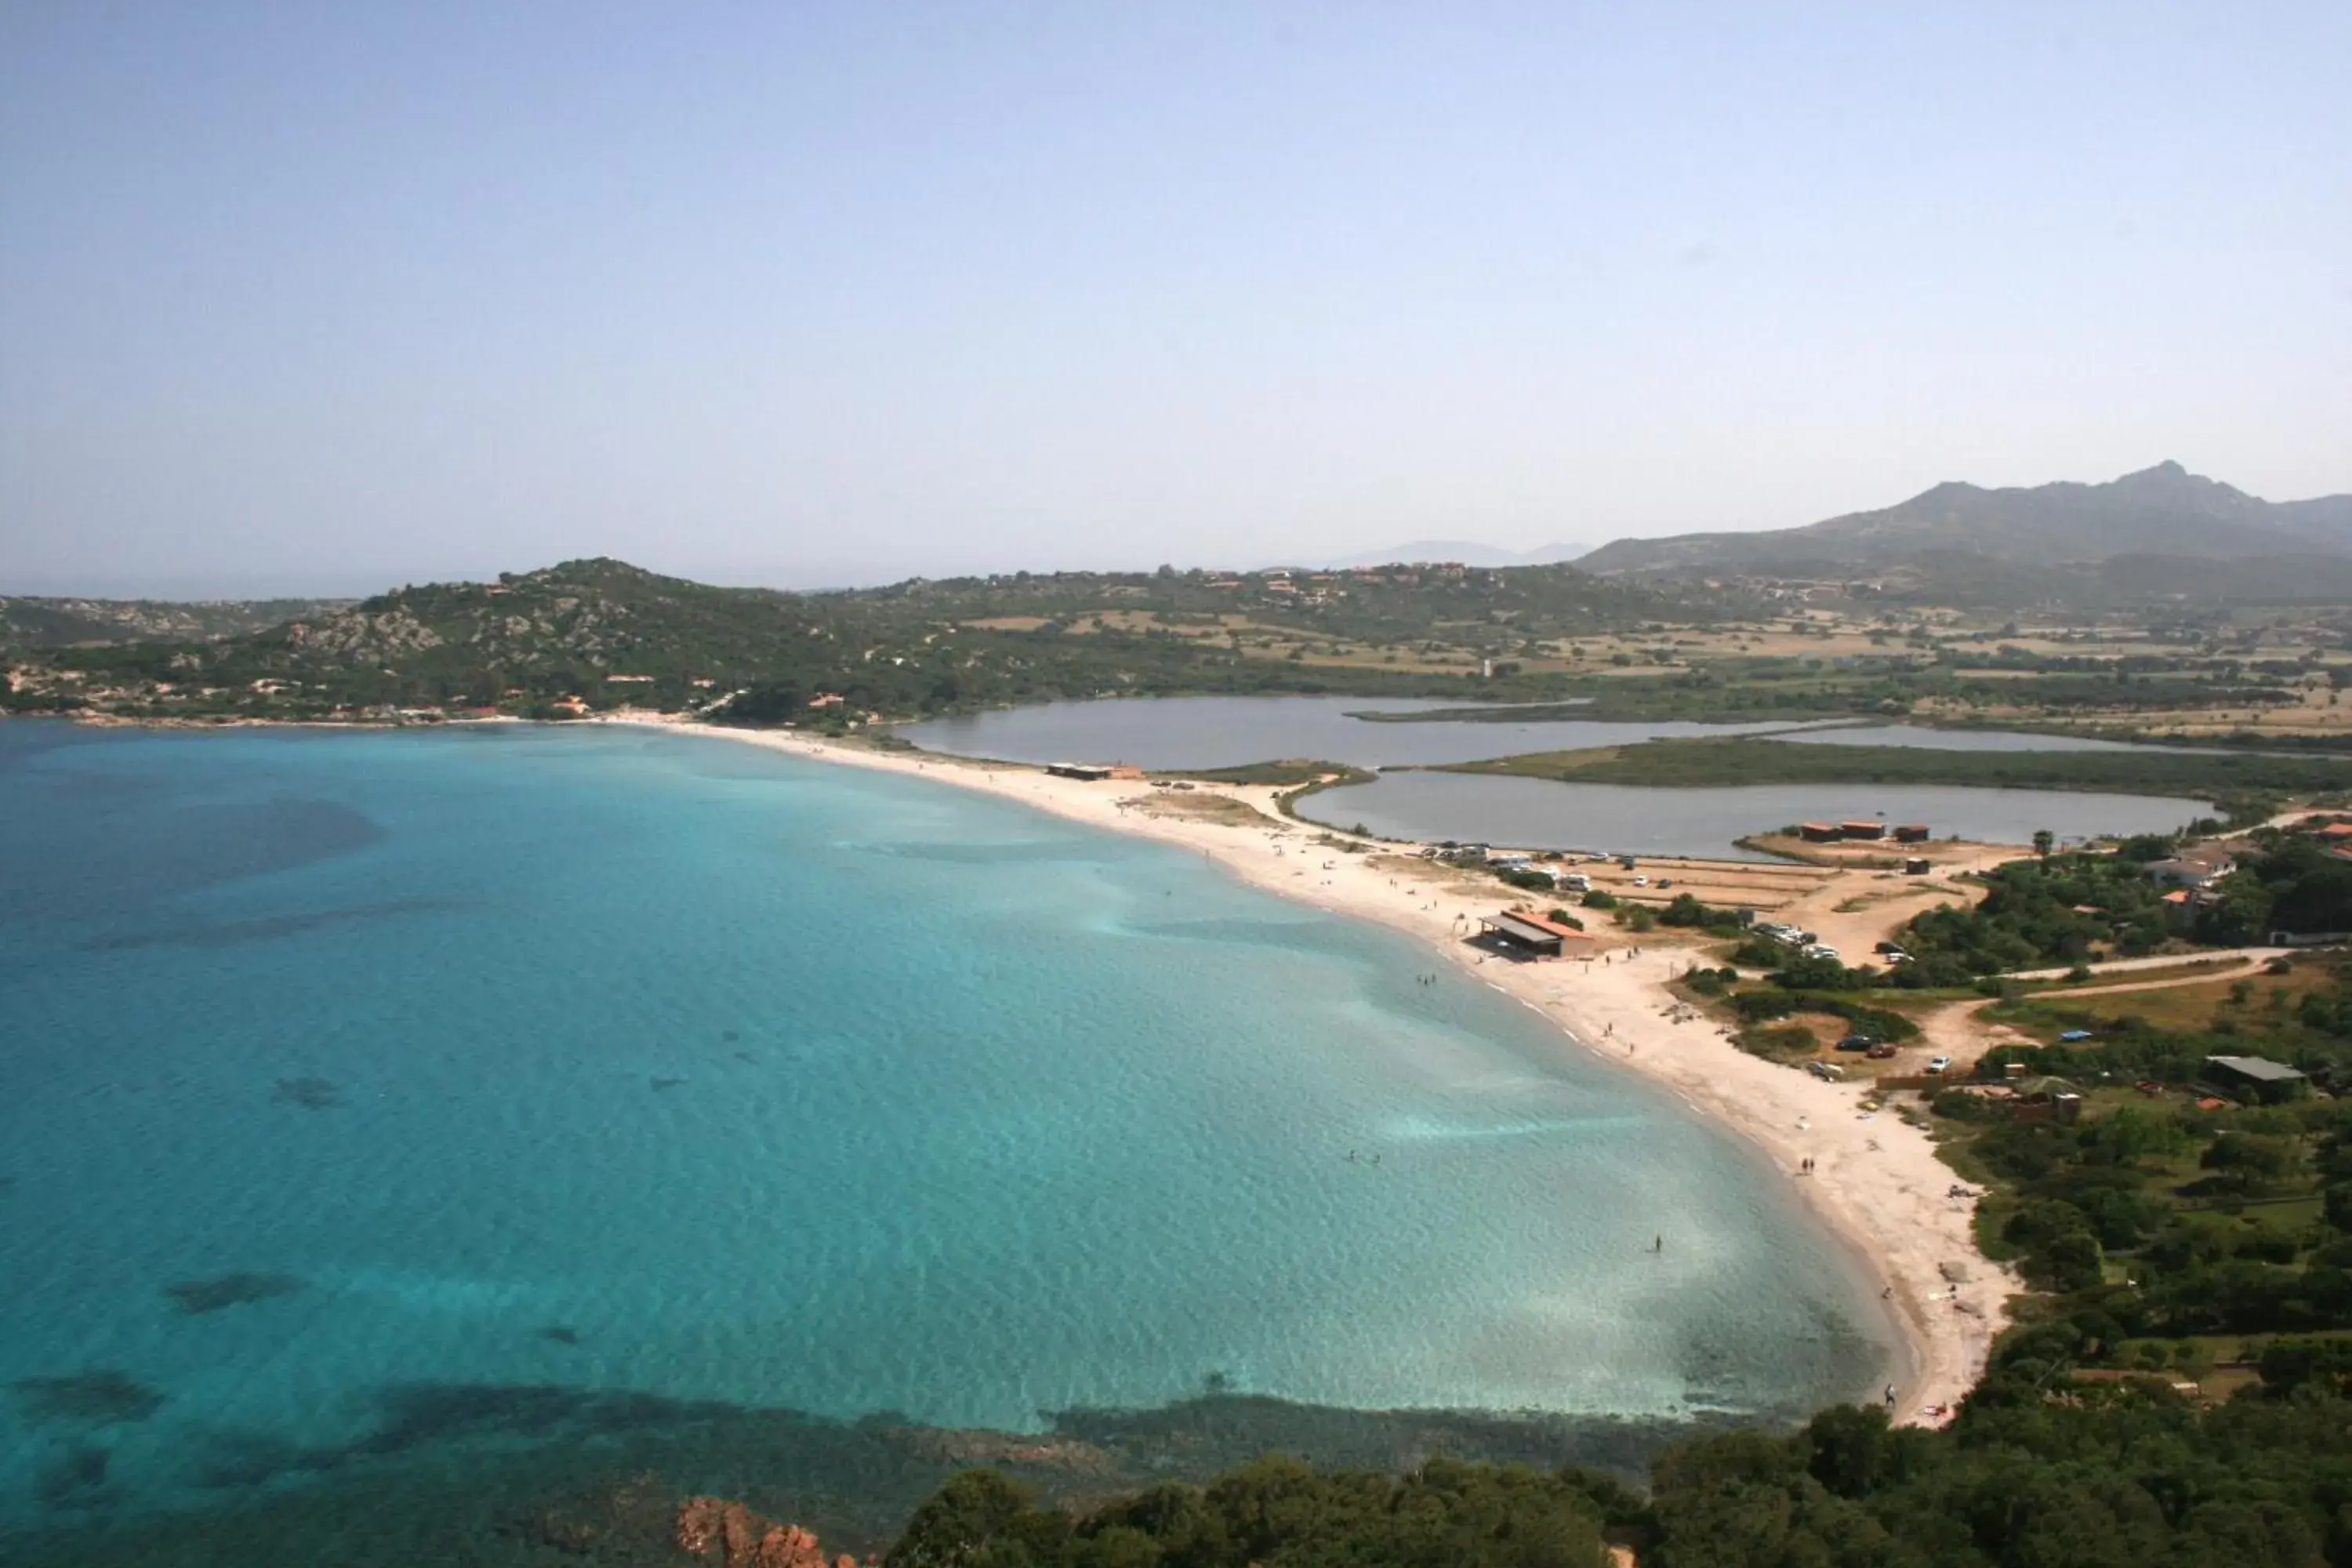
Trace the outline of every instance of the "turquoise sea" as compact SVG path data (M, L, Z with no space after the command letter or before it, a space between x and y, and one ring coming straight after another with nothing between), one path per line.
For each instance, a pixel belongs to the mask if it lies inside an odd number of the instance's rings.
M1877 1387L1893 1335L1849 1260L1753 1153L1408 940L1243 889L1201 860L936 784L810 763L718 740L606 730L162 733L6 722L0 740L0 1527L230 1508L362 1467L576 1436L586 1400L599 1440L625 1441L630 1421L755 1410L1034 1432L1076 1407L1150 1408L1213 1390L1350 1410L1414 1408L1646 1416L1790 1413Z

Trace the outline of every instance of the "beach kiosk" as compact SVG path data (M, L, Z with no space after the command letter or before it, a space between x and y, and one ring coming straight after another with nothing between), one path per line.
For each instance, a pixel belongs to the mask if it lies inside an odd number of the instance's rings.
M1507 911L1480 919L1481 932L1514 953L1532 957L1557 957L1592 940L1582 932L1531 914Z

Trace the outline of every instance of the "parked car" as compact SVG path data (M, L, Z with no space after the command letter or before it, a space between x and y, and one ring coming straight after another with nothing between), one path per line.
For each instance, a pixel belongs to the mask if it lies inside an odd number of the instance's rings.
M1633 886L1645 888L1649 885L1650 879L1645 875L1636 875L1633 879Z
M1843 1080L1844 1075L1843 1068L1837 1064L1813 1059L1806 1064L1808 1071L1817 1078L1832 1081Z
M1871 1059L1890 1059L1897 1054L1897 1048L1890 1043L1879 1042L1871 1046L1864 1055Z
M1846 1036L1836 1042L1836 1048L1841 1051L1858 1052L1866 1051L1879 1043L1874 1037L1864 1034L1856 1033Z
M1801 956L1810 959L1837 961L1841 956L1836 949L1817 943L1812 943L1801 948Z
M1881 940L1874 943L1874 951L1880 954L1889 955L1902 951L1900 944L1887 940Z
M1589 875L1581 872L1566 872L1559 875L1557 880L1559 887L1570 890L1582 892L1591 890L1591 880Z
M2062 1032L2058 1037L2061 1042L2074 1043L2088 1040L2094 1037L2093 1030L2076 1028Z
M1926 1068L1927 1073L1939 1075L1948 1072L1951 1065L1951 1058L1947 1055L1938 1055L1930 1060Z

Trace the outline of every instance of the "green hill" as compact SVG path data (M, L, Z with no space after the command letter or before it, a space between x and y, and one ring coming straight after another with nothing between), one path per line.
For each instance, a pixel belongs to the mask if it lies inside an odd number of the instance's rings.
M702 584L597 558L480 583L415 584L353 605L310 606L282 624L216 640L131 640L19 657L9 702L16 709L89 708L142 716L363 717L395 709L496 708L541 714L572 705L714 709L750 721L844 721L871 711L897 719L990 704L1095 695L1276 691L1476 696L1506 700L1563 695L1562 677L1522 675L1513 656L1539 640L1638 625L1690 609L1647 588L1602 583L1564 565L1490 571L1457 566L1392 567L1342 573L1018 574L815 595Z

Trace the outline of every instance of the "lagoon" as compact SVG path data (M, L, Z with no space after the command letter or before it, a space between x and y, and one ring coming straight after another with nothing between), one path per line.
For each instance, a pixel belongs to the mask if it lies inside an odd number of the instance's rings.
M1152 769L1214 769L1287 758L1307 758L1362 767L1444 764L1527 752L1630 743L1645 739L1743 734L1790 727L1786 719L1739 724L1578 721L1376 722L1349 716L1360 712L1413 712L1462 705L1457 702L1340 697L1192 697L1048 703L898 726L893 732L919 747L950 754L1023 763L1118 762Z
M1294 807L1301 817L1337 827L1361 826L1381 837L1425 842L1445 840L1616 853L1768 858L1762 852L1740 848L1734 840L1806 820L1872 819L1927 823L1936 836L2021 845L2044 828L2064 838L2173 830L2212 810L2199 801L2142 795L1951 786L1856 784L1672 788L1561 783L1547 779L1429 772L1402 772L1303 796Z

